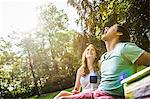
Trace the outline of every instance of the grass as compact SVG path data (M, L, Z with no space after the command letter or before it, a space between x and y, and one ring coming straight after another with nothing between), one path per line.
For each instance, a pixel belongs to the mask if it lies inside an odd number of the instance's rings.
M56 91L58 92L47 93L49 94L43 94L39 97L34 96L28 99L54 99L52 98L60 92L61 91ZM73 89L71 88L67 89L65 90L67 91L71 91Z

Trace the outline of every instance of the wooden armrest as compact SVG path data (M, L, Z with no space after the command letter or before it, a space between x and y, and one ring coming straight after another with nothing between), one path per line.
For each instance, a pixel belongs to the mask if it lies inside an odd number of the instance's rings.
M148 67L140 71L125 79L121 81L121 84L128 83L130 83L139 79L145 76L150 74L150 67Z

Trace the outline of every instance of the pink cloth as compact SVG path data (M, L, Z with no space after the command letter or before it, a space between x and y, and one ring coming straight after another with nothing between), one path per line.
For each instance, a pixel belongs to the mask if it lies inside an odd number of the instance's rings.
M114 99L112 95L111 97L111 95L107 93L102 91L96 90L93 94L93 98L96 99Z
M93 91L85 92L81 93L70 96L70 99L114 99L112 96L107 93L102 91L96 90L97 91Z

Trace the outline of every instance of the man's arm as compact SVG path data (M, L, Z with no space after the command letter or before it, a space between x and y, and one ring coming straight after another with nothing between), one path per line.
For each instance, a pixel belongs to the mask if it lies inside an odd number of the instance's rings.
M135 63L139 65L150 66L150 53L149 53L145 51L135 62Z

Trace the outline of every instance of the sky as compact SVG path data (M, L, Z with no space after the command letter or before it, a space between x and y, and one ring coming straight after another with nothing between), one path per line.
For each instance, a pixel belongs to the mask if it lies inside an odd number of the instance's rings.
M11 32L14 30L16 30L20 32L25 32L34 31L32 30L36 29L38 22L37 7L41 5L45 4L49 2L51 2L59 9L57 10L61 10L63 9L66 14L67 14L69 19L69 24L71 24L67 27L70 29L73 29L79 31L79 26L78 28L75 22L75 21L78 17L78 16L75 9L69 5L67 5L67 0L0 0L0 37L5 37Z

